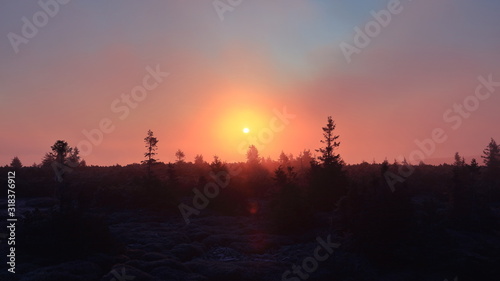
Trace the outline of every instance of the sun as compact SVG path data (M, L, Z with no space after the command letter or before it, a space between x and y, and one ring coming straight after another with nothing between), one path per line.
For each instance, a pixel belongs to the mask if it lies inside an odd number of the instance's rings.
M246 134L250 132L250 129L248 128L243 128L243 133L244 133Z

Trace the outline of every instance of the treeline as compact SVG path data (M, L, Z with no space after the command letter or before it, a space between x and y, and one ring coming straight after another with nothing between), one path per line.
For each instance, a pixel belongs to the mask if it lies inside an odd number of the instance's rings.
M492 139L483 152L483 166L475 159L467 161L457 153L453 164L436 166L403 162L346 165L336 150L340 145L333 120L330 116L322 130L323 136L317 158L306 149L297 158L283 152L277 160L262 158L254 145L248 148L246 162L227 163L216 156L208 161L198 154L193 162L186 162L183 151L177 150L175 163L162 163L156 159L156 151L159 141L150 130L144 140L146 150L141 164L117 165L109 167L87 166L78 156L78 152L63 141L57 141L45 158L52 160L51 164L40 167L22 167L18 158L13 159L11 166L0 169L15 169L19 173L16 192L20 197L56 197L59 201L60 214L81 214L90 209L147 209L182 218L179 208L181 203L191 204L196 196L201 196L207 186L224 185L218 194L209 198L206 209L198 214L204 216L218 214L237 216L256 216L267 223L269 232L292 234L302 234L319 227L326 231L341 233L349 250L364 256L382 268L397 265L420 268L446 268L461 275L478 277L477 271L489 275L496 264L500 264L498 235L500 218L500 146ZM398 175L403 171L411 171L411 175L394 182L389 174ZM473 245L464 248L464 242Z
M298 197L302 200L293 206L305 205L309 208L325 211L336 209L340 200L349 195L357 193L367 194L375 189L377 193L394 193L398 190L407 189L411 192L442 192L459 197L474 194L479 197L498 198L500 170L500 148L493 138L483 152L483 167L474 158L468 163L456 152L454 164L433 166L423 164L413 165L406 162L389 164L387 160L380 164L372 164L346 165L336 150L340 146L339 136L335 134L335 124L332 118L328 117L326 126L322 128L321 147L314 152L320 154L317 158L310 150L303 150L297 157L282 152L277 160L261 157L256 147L252 145L248 148L246 162L226 163L217 156L207 162L202 155L196 155L193 162L187 162L184 153L179 149L175 154L177 161L173 163L163 163L156 158L159 141L150 129L144 139L145 147L144 159L141 164L119 165L108 167L87 166L85 160L81 159L77 148L70 147L66 141L58 140L44 156L41 164L24 167L18 157L13 158L10 165L5 167L21 171L26 175L20 178L27 184L19 190L20 196L52 196L70 189L70 198L78 198L80 193L87 193L86 197L96 197L95 191L129 187L133 185L137 192L147 197L156 197L140 189L145 186L153 186L156 191L162 190L164 196L171 196L168 201L175 201L180 196L190 196L193 187L200 187L212 180L209 175L214 172L227 171L229 167L242 171L237 177L233 177L230 184L236 192L245 198ZM398 175L405 171L411 171L411 176L401 180L387 175ZM451 191L448 186L455 186Z

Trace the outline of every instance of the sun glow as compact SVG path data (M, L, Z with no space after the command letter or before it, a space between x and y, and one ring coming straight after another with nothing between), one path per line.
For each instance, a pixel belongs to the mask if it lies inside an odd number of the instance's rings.
M250 131L250 129L245 127L243 130L243 133L248 134Z

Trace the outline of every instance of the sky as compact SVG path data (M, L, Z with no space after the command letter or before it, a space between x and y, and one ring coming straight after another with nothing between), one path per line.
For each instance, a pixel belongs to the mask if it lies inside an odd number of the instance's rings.
M332 116L341 145L337 151L348 164L408 158L413 162L435 163L448 160L457 152L466 157L466 161L479 156L492 137L499 142L500 68L500 1L431 0L411 1L242 0L196 1L179 0L99 1L37 0L4 2L0 11L0 104L2 136L0 140L0 165L7 165L17 155L25 166L40 162L43 156L57 140L66 140L70 146L79 147L86 164L107 165L137 163L144 159L144 138L150 128L158 139L158 159L164 162L174 161L177 148L185 152L187 161L192 161L197 153L209 161L216 155L228 162L245 160L245 149L252 144L257 146L261 156L275 158L283 151L296 156L305 149L313 151L321 146L322 130L328 116Z

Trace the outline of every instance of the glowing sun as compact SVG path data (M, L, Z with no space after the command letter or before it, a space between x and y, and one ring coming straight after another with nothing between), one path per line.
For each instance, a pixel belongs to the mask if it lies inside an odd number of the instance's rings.
M243 133L244 133L246 134L250 132L250 129L248 128L243 128Z

